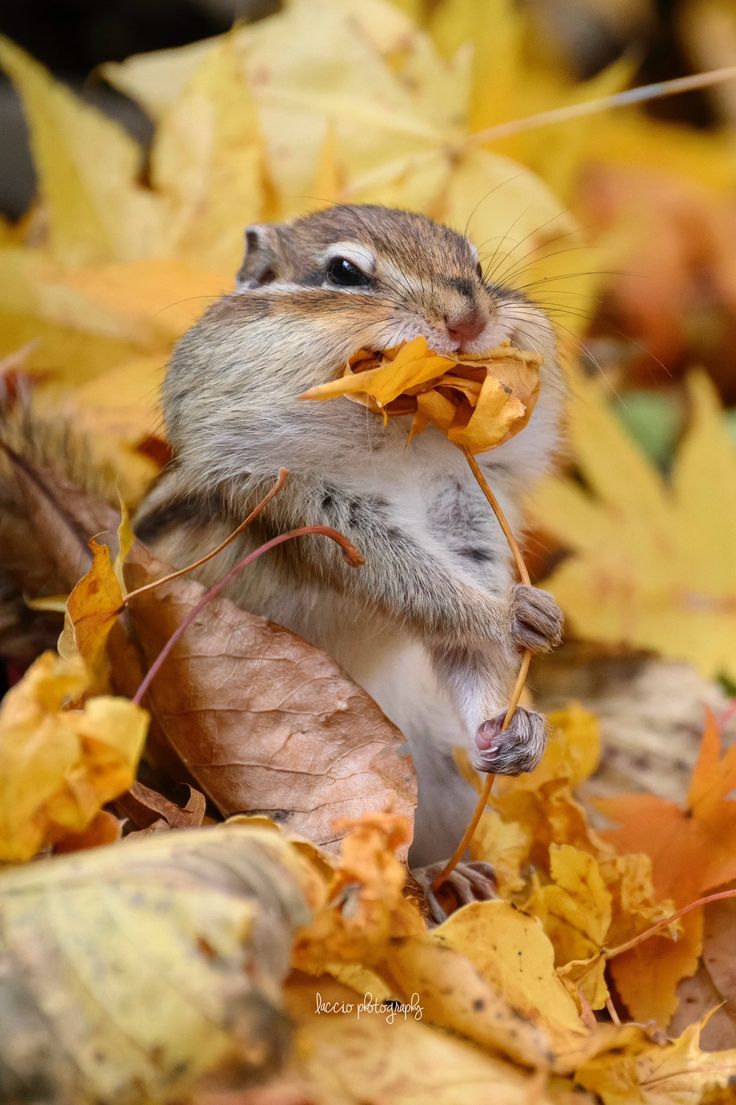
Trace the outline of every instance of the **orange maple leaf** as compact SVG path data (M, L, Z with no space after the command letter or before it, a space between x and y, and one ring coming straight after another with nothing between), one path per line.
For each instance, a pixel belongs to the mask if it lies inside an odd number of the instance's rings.
M679 907L692 903L710 890L736 878L736 802L725 797L736 785L736 745L721 756L721 735L712 712L708 711L699 757L692 778L685 807L652 795L629 795L598 801L599 809L621 826L605 834L620 852L643 852L651 857L654 888L661 897L671 897ZM611 967L618 990L633 1016L642 1020L653 1018L666 1025L677 1005L676 988L681 979L694 974L702 949L702 909L682 918L683 932L677 943L660 936L612 960Z
M652 859L654 887L662 897L671 897L678 906L686 905L708 891L736 878L736 802L725 797L736 787L736 745L721 756L721 736L713 713L708 711L699 757L692 778L685 807L652 795L627 795L598 801L599 809L621 826L604 834L620 852L644 852Z

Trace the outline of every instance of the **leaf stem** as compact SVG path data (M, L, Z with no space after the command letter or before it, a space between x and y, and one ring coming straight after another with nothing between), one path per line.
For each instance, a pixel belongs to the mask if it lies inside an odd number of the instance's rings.
M466 446L462 450L473 474L491 507L503 532L513 556L521 582L531 586L531 579L520 549L505 515L498 500L488 484L482 471L475 458ZM446 865L432 883L432 889L436 891L448 878L461 860L473 837L489 799L495 776L489 773L486 778L473 814L460 842ZM523 653L520 665L504 719L501 728L501 732L505 731L509 726L519 702L526 681L531 660L531 652L527 649Z
M611 949L602 948L606 961L634 948L654 935L659 931L693 910L716 901L729 899L736 897L736 888L722 891L700 898L675 911L652 926L628 941Z
M507 138L523 132L596 114L604 111L628 106L715 85L736 78L736 66L729 66L630 89L605 97L567 105L496 125L469 135L458 143L456 149L461 150Z
M351 566L357 567L365 561L354 546L338 531L329 527L315 525L298 528L276 536L246 555L231 568L222 579L212 586L195 605L184 620L176 629L163 647L141 683L132 701L136 704L140 705L152 682L175 646L203 609L221 593L236 575L273 548L295 538L308 535L317 535L324 536L336 542L341 548L346 559Z
M531 579L519 546L497 498L488 484L483 473L474 456L467 447L462 446L462 450L474 476L493 511L503 532L512 553L520 580L527 586L531 586Z

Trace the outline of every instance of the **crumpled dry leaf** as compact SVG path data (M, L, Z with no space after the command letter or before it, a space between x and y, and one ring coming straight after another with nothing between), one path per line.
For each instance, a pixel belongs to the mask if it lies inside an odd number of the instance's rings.
M377 354L364 349L350 357L342 377L313 388L299 398L310 400L325 400L345 396L355 399L387 417L393 415L413 415L409 438L432 424L456 444L474 453L482 452L501 444L522 430L530 418L538 396L541 359L538 355L518 350L507 343L481 356L468 356L462 359L430 352L426 338L420 337Z
M57 1105L85 1105L94 1102L135 1105L144 1098L164 1102L181 1099L203 1073L226 1063L225 1084L241 1086L260 1079L283 1060L290 1029L281 1007L280 986L287 969L293 929L307 919L302 864L295 852L275 833L237 825L179 833L158 834L1 873L0 928L5 967L0 983L0 1016L5 1027L0 1045L0 1070L4 1093L19 1101L31 1085Z
M405 853L411 834L411 822L394 814L366 813L359 819L344 819L334 824L335 831L344 836L339 859L325 887L325 900L311 925L301 932L294 951L294 963L301 969L318 975L333 963L374 965L383 959L390 941L408 934L424 932L424 922L416 904L403 896L402 891L407 878L407 868L397 857L396 852Z
M136 780L127 791L119 796L114 803L114 808L139 829L148 829L155 825L169 829L199 827L203 825L206 809L206 800L200 791L188 786L181 788L190 792L186 802L180 806L166 798L158 792Z
M703 373L693 373L687 382L693 407L692 423L677 455L668 487L654 467L646 460L607 407L598 384L576 375L569 413L570 439L578 465L597 498L592 497L570 478L548 477L532 494L530 503L533 520L573 552L544 584L558 599L575 631L588 639L654 649L670 656L687 659L706 676L736 675L736 622L730 598L736 588L736 532L730 521L736 514L736 448L728 435L713 386Z
M57 841L69 832L80 833L87 829L102 805L122 792L132 783L146 735L148 720L146 711L121 698L103 696L89 699L82 708L65 708L66 702L78 700L89 685L89 676L81 661L72 662L46 652L33 664L21 681L6 694L0 706L0 860L17 862L31 858L45 843Z

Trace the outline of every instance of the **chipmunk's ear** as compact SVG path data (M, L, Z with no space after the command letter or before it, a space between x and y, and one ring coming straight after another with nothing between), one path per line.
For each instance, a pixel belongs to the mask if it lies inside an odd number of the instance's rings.
M286 263L286 259L278 227L267 224L249 226L245 232L246 253L236 279L238 292L267 285L283 276Z

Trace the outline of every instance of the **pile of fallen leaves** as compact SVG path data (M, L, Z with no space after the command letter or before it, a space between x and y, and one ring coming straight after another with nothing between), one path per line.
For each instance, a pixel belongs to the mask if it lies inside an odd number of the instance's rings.
M3 972L0 989L3 1019L14 1027L0 1044L0 1069L12 1101L39 1084L50 1101L218 1101L220 1089L263 1081L283 1101L487 1101L490 1092L505 1102L590 1100L675 1102L727 1084L736 1067L729 1012L718 1007L731 988L733 898L711 893L736 878L736 803L726 797L736 783L736 748L722 755L717 725L709 717L685 808L647 795L606 800L604 811L619 827L601 834L574 792L597 767L601 745L595 716L575 705L552 716L549 748L535 773L499 782L473 842L473 856L494 865L498 897L462 908L436 929L428 926L404 864L416 795L399 735L366 696L318 649L217 597L202 607L203 587L181 575L150 586L167 573L131 537L127 520L105 534L114 518L90 498L63 510L51 475L26 468L25 493L41 538L54 541L73 576L82 520L100 512L89 569L69 595L60 654L39 657L0 708L0 849L9 866L1 875ZM134 688L172 633L195 609L200 612L147 689L145 711ZM143 738L150 725L145 783L135 780ZM164 793L171 778L187 778L186 794ZM664 1031L674 1015L683 1031L671 1042ZM717 1049L700 1049L701 1019ZM700 980L683 1000L682 979ZM196 1089L206 1072L217 1078Z
M599 766L596 716L574 704L552 716L549 750L534 774L497 782L471 850L495 869L498 898L462 908L436 929L429 928L405 865L416 794L400 734L328 657L298 638L169 571L134 541L127 518L60 481L57 473L19 458L8 460L49 572L24 586L33 605L66 613L58 650L39 657L0 705L0 1021L0 1085L7 1100L215 1105L325 1102L667 1103L724 1100L736 1071L732 884L736 878L736 756L709 715L686 801L679 804L642 793L585 806L579 791ZM727 136L685 134L629 112L561 123L550 140L494 128L541 110L607 95L626 86L632 68L626 59L583 84L537 46L513 3L440 0L421 22L384 0L292 0L278 16L210 41L105 67L104 76L144 107L156 125L148 156L117 125L83 104L10 42L0 41L0 60L23 97L38 175L39 199L19 224L0 226L2 394L31 386L39 416L73 425L98 479L135 506L167 457L156 395L172 344L213 299L233 286L245 223L284 218L338 200L406 205L470 232L490 277L540 294L572 352L601 291L646 342L654 334L684 357L690 266L688 234L703 222L722 286L729 270L718 249L736 164ZM603 385L571 369L570 442L576 472L544 481L529 506L537 530L566 552L548 580L577 633L607 646L644 647L687 659L706 676L735 678L734 536L736 453L713 386L703 374L689 377L684 433L664 476L625 432ZM468 428L485 378L472 368L448 381L438 371L414 397L417 426L462 414ZM662 279L637 284L602 271L638 254L645 239L657 243ZM642 236L639 196L650 195L666 160L674 194ZM534 404L533 381L509 416L520 420ZM661 332L661 301L683 306ZM366 400L389 412L396 398L381 391ZM594 228L594 258L574 215Z

